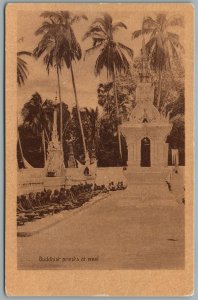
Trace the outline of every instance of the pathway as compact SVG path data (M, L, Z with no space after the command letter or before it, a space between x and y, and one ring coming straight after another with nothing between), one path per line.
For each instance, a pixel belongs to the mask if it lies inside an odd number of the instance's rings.
M131 185L131 183L125 191L120 191L112 192L110 196L97 202L69 219L65 218L60 222L52 227L30 237L18 237L18 268L23 269L120 269L176 269L184 267L184 205L178 203L169 191L165 185L151 185L142 183L142 184Z

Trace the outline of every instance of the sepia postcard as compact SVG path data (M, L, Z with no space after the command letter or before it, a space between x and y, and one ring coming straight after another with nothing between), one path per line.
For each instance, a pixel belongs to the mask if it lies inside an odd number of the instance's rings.
M190 4L86 4L59 4L13 3L6 6L5 70L6 158L6 183L5 224L6 235L5 265L6 270L5 289L8 296L189 296L193 294L194 282L193 274L194 256L193 242L194 188L194 130L193 125L194 105L194 7Z

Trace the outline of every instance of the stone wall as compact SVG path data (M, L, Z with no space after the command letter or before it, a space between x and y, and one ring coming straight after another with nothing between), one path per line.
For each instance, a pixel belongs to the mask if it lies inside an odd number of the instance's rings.
M123 174L123 167L109 167L107 168L96 168L95 172L87 176L83 174L84 169L74 168L66 168L64 173L62 177L45 177L45 170L40 168L40 169L33 168L32 170L25 169L18 172L18 195L25 194L32 192L38 192L43 190L44 188L53 190L58 188L65 187L71 187L72 185L76 185L82 183L86 183L86 182L99 185L105 184L107 187L109 183L113 181L115 184L119 181L125 182L126 180Z

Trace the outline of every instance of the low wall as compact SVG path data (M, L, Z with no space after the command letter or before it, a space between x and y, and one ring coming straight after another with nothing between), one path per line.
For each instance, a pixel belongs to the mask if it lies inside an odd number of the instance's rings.
M114 182L114 184L116 184L120 181L123 181L123 183L126 183L126 179L123 173L123 167L106 167L102 168L97 168L96 173L96 179L95 181L97 185L101 185L103 184L107 187L110 182Z
M18 195L25 194L32 192L38 192L43 190L44 188L44 169L40 168L35 168L31 169L20 169L22 170L18 171L17 178L17 186L18 184L17 193Z
M120 181L126 182L126 179L123 174L123 167L108 167L104 168L96 168L89 176L85 176L82 169L74 168L66 168L64 173L62 177L45 177L45 170L40 168L40 169L35 168L30 170L26 169L18 171L18 195L25 194L32 192L38 192L43 190L44 188L53 190L57 188L58 189L61 187L70 187L73 185L88 183L108 186L109 183L113 181L115 185Z

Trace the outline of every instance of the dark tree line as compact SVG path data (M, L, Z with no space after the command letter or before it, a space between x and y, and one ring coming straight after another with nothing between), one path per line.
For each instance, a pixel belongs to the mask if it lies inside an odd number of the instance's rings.
M107 13L103 13L92 22L89 26L82 39L90 39L92 43L91 47L85 51L84 58L88 59L88 55L94 52L98 53L94 67L95 75L98 76L102 70L106 70L107 77L106 82L100 84L98 88L98 103L104 112L100 116L98 109L80 108L76 86L75 75L73 71L73 62L82 59L82 52L80 44L76 38L73 26L76 22L89 19L84 15L76 15L68 11L46 11L41 14L42 22L34 34L41 37L37 46L33 49L32 53L23 51L17 53L17 82L20 87L24 84L29 72L24 56L30 56L38 59L42 58L48 74L51 71L56 72L58 88L58 105L51 100L42 100L39 93L35 93L32 97L24 106L22 113L23 122L19 127L18 159L21 166L23 155L34 167L42 167L46 162L48 142L51 138L53 115L54 108L58 113L58 133L64 152L65 165L67 166L69 143L72 139L75 157L83 163L87 151L91 157L96 154L99 166L109 166L126 165L127 157L127 148L125 139L118 130L118 126L135 105L135 91L142 62L141 55L133 59L133 50L116 40L115 35L118 30L127 30L127 26L122 22L114 22L112 17ZM184 73L181 55L183 51L179 35L174 32L174 27L183 27L183 18L179 16L168 16L162 12L153 17L148 16L143 19L141 27L132 33L132 39L142 36L142 47L139 52L147 56L148 64L155 90L154 104L160 110L170 114L173 128L168 139L170 147L178 148L184 152ZM61 70L65 67L70 70L76 104L70 113L62 95L61 85L62 75Z

